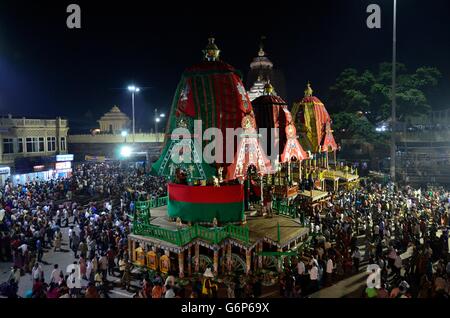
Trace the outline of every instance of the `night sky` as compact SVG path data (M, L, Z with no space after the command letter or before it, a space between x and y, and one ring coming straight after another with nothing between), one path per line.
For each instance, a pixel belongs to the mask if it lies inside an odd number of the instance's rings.
M221 58L247 74L251 60L257 54L260 36L266 35L265 49L275 66L285 74L289 103L302 96L306 81L311 81L315 94L326 103L328 88L345 67L375 68L379 62L390 61L392 52L392 0L378 0L292 1L290 6L277 7L277 2L245 1L211 1L193 6L191 1L167 1L165 6L152 1L66 1L0 1L0 114L35 117L67 116L73 132L94 127L98 118L116 104L125 112L131 113L130 95L125 88L132 82L147 88L136 98L137 129L150 130L155 107L162 112L168 112L178 82L184 69L202 59L202 51L210 35L214 35L217 44L222 51ZM438 67L444 76L429 100L434 108L450 108L450 2L446 0L398 0L398 60L412 69L424 65ZM378 3L382 9L382 30L369 30L366 25L366 6L371 3ZM71 30L66 27L66 6L71 3L80 4L82 13L82 30Z

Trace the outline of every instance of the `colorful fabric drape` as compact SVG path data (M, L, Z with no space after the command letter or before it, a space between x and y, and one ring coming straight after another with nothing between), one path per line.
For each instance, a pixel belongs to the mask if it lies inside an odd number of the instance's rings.
M169 119L166 129L166 134L161 157L153 166L152 172L159 175L161 171L169 172L167 165L171 164L167 158L171 156L170 150L172 142L172 132L180 126L180 120L184 120L189 123L186 128L190 133L192 138L201 138L201 136L194 136L193 120L202 120L202 125L198 131L202 132L208 128L217 128L221 130L223 135L223 148L221 152L224 162L226 158L227 145L226 128L240 128L243 117L252 112L252 106L241 80L239 73L231 65L218 61L213 62L203 62L189 68L184 72L175 94ZM205 179L210 179L215 173L215 169L204 167L208 172ZM201 147L198 151L200 155L208 141L198 140ZM229 154L229 158L234 158L237 146L234 140L234 153ZM220 153L219 149L216 153Z
M292 110L297 127L299 127L304 137L301 141L304 141L304 147L312 152L334 151L338 148L331 131L331 118L324 105L317 97L311 96L306 96L301 101L294 103L293 112Z
M252 102L257 123L259 129L264 128L268 129L267 153L273 155L272 153L274 150L281 154L280 158L282 162L288 162L294 157L300 161L305 159L308 157L297 139L297 135L293 118L289 110L286 102L281 97L272 95L264 95L257 98ZM271 128L279 128L273 139L270 132Z
M212 222L215 217L220 222L238 222L243 220L244 214L244 190L243 185L232 185L219 187L209 186L189 186L177 184L168 184L169 199L168 204L168 216L174 218L180 217L183 221L200 222Z

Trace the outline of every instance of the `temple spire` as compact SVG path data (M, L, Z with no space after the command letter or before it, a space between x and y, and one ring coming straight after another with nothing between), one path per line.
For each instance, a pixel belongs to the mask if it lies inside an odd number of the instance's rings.
M267 39L266 38L265 36L261 36L261 40L260 42L258 55L259 57L263 57L267 55L266 54L264 50L264 47L263 40Z
M312 90L310 82L308 81L306 90L304 91L305 95L305 97L312 97L313 95L313 90Z
M220 51L215 43L215 38L211 37L208 40L208 44L204 50L203 51L204 56L205 60L210 61L218 61L219 59Z

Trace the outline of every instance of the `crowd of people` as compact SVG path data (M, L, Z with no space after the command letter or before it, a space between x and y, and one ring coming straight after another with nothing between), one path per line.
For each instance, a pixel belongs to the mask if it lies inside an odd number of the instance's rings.
M73 287L72 280L75 274L67 272L63 269L54 268L58 275L52 273L50 277L44 277L40 263L45 262L45 252L51 249L55 252L63 251L63 239L62 228L68 228L68 246L72 252L82 277L88 281L88 286L85 290L86 297L93 293L94 287L99 293L107 288L107 275L118 275L124 287L129 288L131 277L130 273L132 265L128 260L127 239L131 226L130 214L134 208L133 201L137 199L150 199L166 195L165 179L145 174L142 169L123 167L118 163L92 163L78 165L69 178L45 181L34 180L26 184L18 185L8 182L0 189L0 261L13 263L9 279L1 287L0 293L11 296L16 294L21 277L27 273L32 274L33 286L30 296L39 298L60 295L79 296L81 291L80 285Z
M130 290L133 265L128 259L127 240L132 221L129 216L133 212L135 200L156 198L167 195L165 180L144 173L143 169L124 167L117 163L87 164L76 166L71 177L59 180L35 181L22 185L5 184L0 190L0 261L14 263L8 281L1 285L0 295L17 296L17 288L24 274L30 273L34 286L25 296L39 298L84 297L88 298L107 297L110 284L108 277L117 276L123 288ZM278 280L281 297L306 297L347 277L358 274L368 275L366 267L373 271L374 281L362 289L358 297L378 298L413 297L426 298L435 297L449 298L450 263L448 243L449 213L449 193L442 188L434 188L423 191L412 188L366 181L359 187L350 191L344 190L334 193L330 202L316 209L305 219L311 230L311 239L298 257L284 257L284 270ZM152 278L144 275L135 297L151 298L218 297L219 287L205 272L204 277L191 282L190 294L176 283L173 276L165 277L157 275ZM253 275L242 277L237 276L224 287L229 298L260 297L262 288L262 275ZM42 268L48 250L58 253L67 245L75 261L73 269L69 272L55 264L51 273L45 274ZM85 283L83 287L76 279L77 268Z
M288 297L305 297L344 278L367 270L362 265L366 265L372 271L375 282L367 285L360 296L371 298L402 297L441 297L448 298L450 282L450 263L448 237L449 221L448 207L450 202L449 192L441 188L434 188L423 192L407 186L400 188L391 184L385 186L367 181L365 185L351 191L341 191L333 195L331 202L325 207L318 207L311 216L307 218L313 237L310 246L304 251L302 256L294 259L286 264L286 269L280 279L281 295Z

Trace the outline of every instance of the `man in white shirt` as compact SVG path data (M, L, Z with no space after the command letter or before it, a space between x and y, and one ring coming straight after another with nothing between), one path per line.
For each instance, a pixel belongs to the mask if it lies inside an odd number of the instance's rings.
M59 284L61 282L62 278L61 276L62 272L58 267L60 267L56 263L50 277L50 282L53 283Z
M331 257L329 257L326 266L326 280L325 284L327 285L331 285L333 280L333 275L334 265L333 261Z
M313 293L318 290L319 286L318 283L318 279L319 273L317 265L314 263L309 271L310 283L310 293Z
M305 270L306 271L304 262L301 260L299 260L297 266L298 275L301 276L305 274Z
M24 255L28 248L27 244L23 243L25 244L20 245L18 248L20 251L21 249L22 255Z
M33 281L40 280L43 276L43 270L39 263L36 263L33 268L32 271L32 279Z

